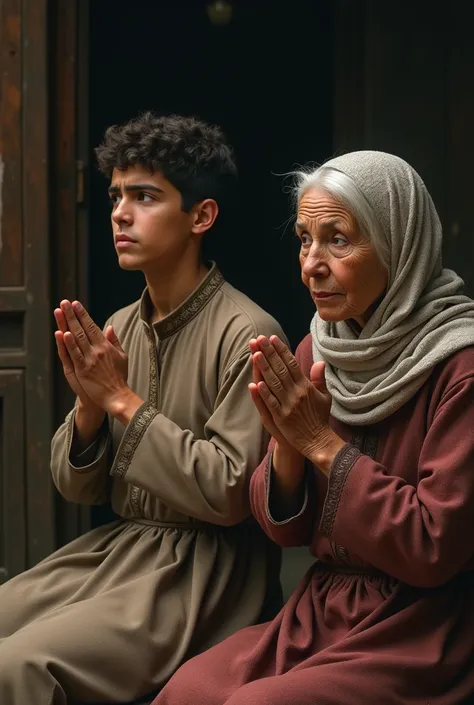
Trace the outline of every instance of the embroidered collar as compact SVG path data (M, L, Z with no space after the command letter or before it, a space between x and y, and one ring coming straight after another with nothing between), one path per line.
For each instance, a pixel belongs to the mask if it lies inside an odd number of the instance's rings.
M153 327L158 337L162 340L174 334L194 318L206 305L220 288L224 282L224 278L214 262L211 268L205 277L194 291L175 309L167 316L153 325ZM144 322L148 325L150 318L151 303L147 289L145 289L142 295L140 303L140 316Z

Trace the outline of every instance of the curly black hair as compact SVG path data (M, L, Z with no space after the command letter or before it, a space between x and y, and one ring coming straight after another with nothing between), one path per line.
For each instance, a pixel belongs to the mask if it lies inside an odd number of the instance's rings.
M110 179L114 168L124 170L137 164L152 172L158 171L180 191L182 199L182 210L189 211L195 203L208 198L215 199L221 207L222 202L232 197L232 192L236 184L237 170L232 151L221 129L192 117L176 115L158 116L151 112L146 112L122 125L115 125L108 128L105 133L104 141L95 151L100 171Z

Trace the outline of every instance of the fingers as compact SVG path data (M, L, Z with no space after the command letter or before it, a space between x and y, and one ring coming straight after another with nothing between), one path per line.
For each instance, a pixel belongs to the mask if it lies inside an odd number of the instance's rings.
M282 360L289 372L293 380L298 383L301 382L304 377L303 373L295 357L286 344L282 342L278 336L271 336L269 341Z
M63 300L60 304L60 309L65 320L67 328L73 336L78 347L84 356L88 353L92 344L103 342L104 337L100 329L91 318L80 302L76 301L72 303L68 300Z
M63 300L60 304L61 310L65 318L68 330L75 340L77 345L83 354L86 354L90 348L90 343L85 331L78 319L71 304L68 300ZM66 339L65 341L67 346Z
M256 339L260 350L253 356L256 361L264 379L272 390L279 391L283 389L290 391L294 388L294 383L287 367L267 337L261 336Z
M249 344L250 352L253 354L259 351L259 345L257 339L254 338L249 341Z
M259 390L257 384L249 384L248 388L250 392L252 400L254 403L260 415L263 424L271 433L270 429L274 426L273 418L270 412L265 403L260 395Z
M67 333L62 334L64 343L72 363L75 368L80 368L84 366L84 356L78 344L74 335L70 332L65 332Z
M325 363L321 361L313 364L310 371L310 377L311 381L316 388L323 394L328 394L325 378Z
M55 338L59 357L62 363L64 375L72 391L80 398L84 393L76 377L74 365L67 350L64 340L64 335L62 331L55 331Z
M121 345L119 340L112 326L108 326L105 332L105 336L106 340L112 344L115 348L121 352L124 352Z
M296 359L293 355L288 347L276 336L271 336L269 339L264 336L258 336L257 341L260 350L265 356L269 364L280 379L284 387L288 389L292 389L294 383L300 384L305 381L305 377L302 372Z
M55 339L57 347L59 357L63 366L64 372L66 375L74 371L74 367L64 342L63 335L64 335L62 331L55 331Z
M277 399L273 393L269 388L265 382L260 382L257 386L259 395L269 413L271 417L273 422L276 423L281 414L281 406Z
M104 338L102 331L92 319L82 304L78 301L74 301L72 304L72 309L78 321L85 333L89 341L93 344L103 342Z
M253 355L252 356L252 368L253 382L256 386L260 381L263 381L262 373L261 372L258 365L257 361Z
M260 401L260 397L258 392L258 388L257 384L253 383L247 385L252 399L257 407L257 409Z
M288 393L282 381L269 364L267 359L261 351L252 356L261 374L262 380L257 383L260 390L260 384L265 382L265 386L271 390L272 394L276 396L279 400L283 400L284 396L288 396Z
M54 311L54 315L59 331L64 332L62 333L67 332L68 328L64 314L61 308L56 308Z

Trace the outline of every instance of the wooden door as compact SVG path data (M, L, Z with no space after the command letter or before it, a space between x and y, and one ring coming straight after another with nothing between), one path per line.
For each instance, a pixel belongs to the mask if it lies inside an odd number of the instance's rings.
M360 1L338 0L336 4L335 58L334 149L335 153L358 149L375 149L392 152L405 159L419 171L432 195L444 226L445 265L456 269L466 281L468 294L474 295L474 277L472 269L474 216L471 206L471 165L474 159L474 92L473 88L474 50L470 28L469 7L460 0L454 0L447 6L424 2L381 3L377 0Z
M52 429L51 361L52 331L50 289L50 253L49 230L47 47L47 0L0 0L0 409L0 581L4 581L47 555L55 547L54 524L54 497L49 468L49 441Z

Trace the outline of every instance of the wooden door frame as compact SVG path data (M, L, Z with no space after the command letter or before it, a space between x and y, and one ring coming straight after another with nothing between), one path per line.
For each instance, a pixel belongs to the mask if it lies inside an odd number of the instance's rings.
M55 306L62 298L79 299L87 306L88 247L87 202L88 185L87 180L89 156L88 125L88 60L89 0L54 0L52 35L54 50L51 67L51 93L54 103L51 122L54 139L52 143L52 180L54 195L52 201L52 246L53 264L52 295ZM57 544L62 545L90 529L90 508L68 503L56 495L56 528ZM64 378L61 365L56 357L54 368L54 388L55 426L59 425L73 405L74 397Z

